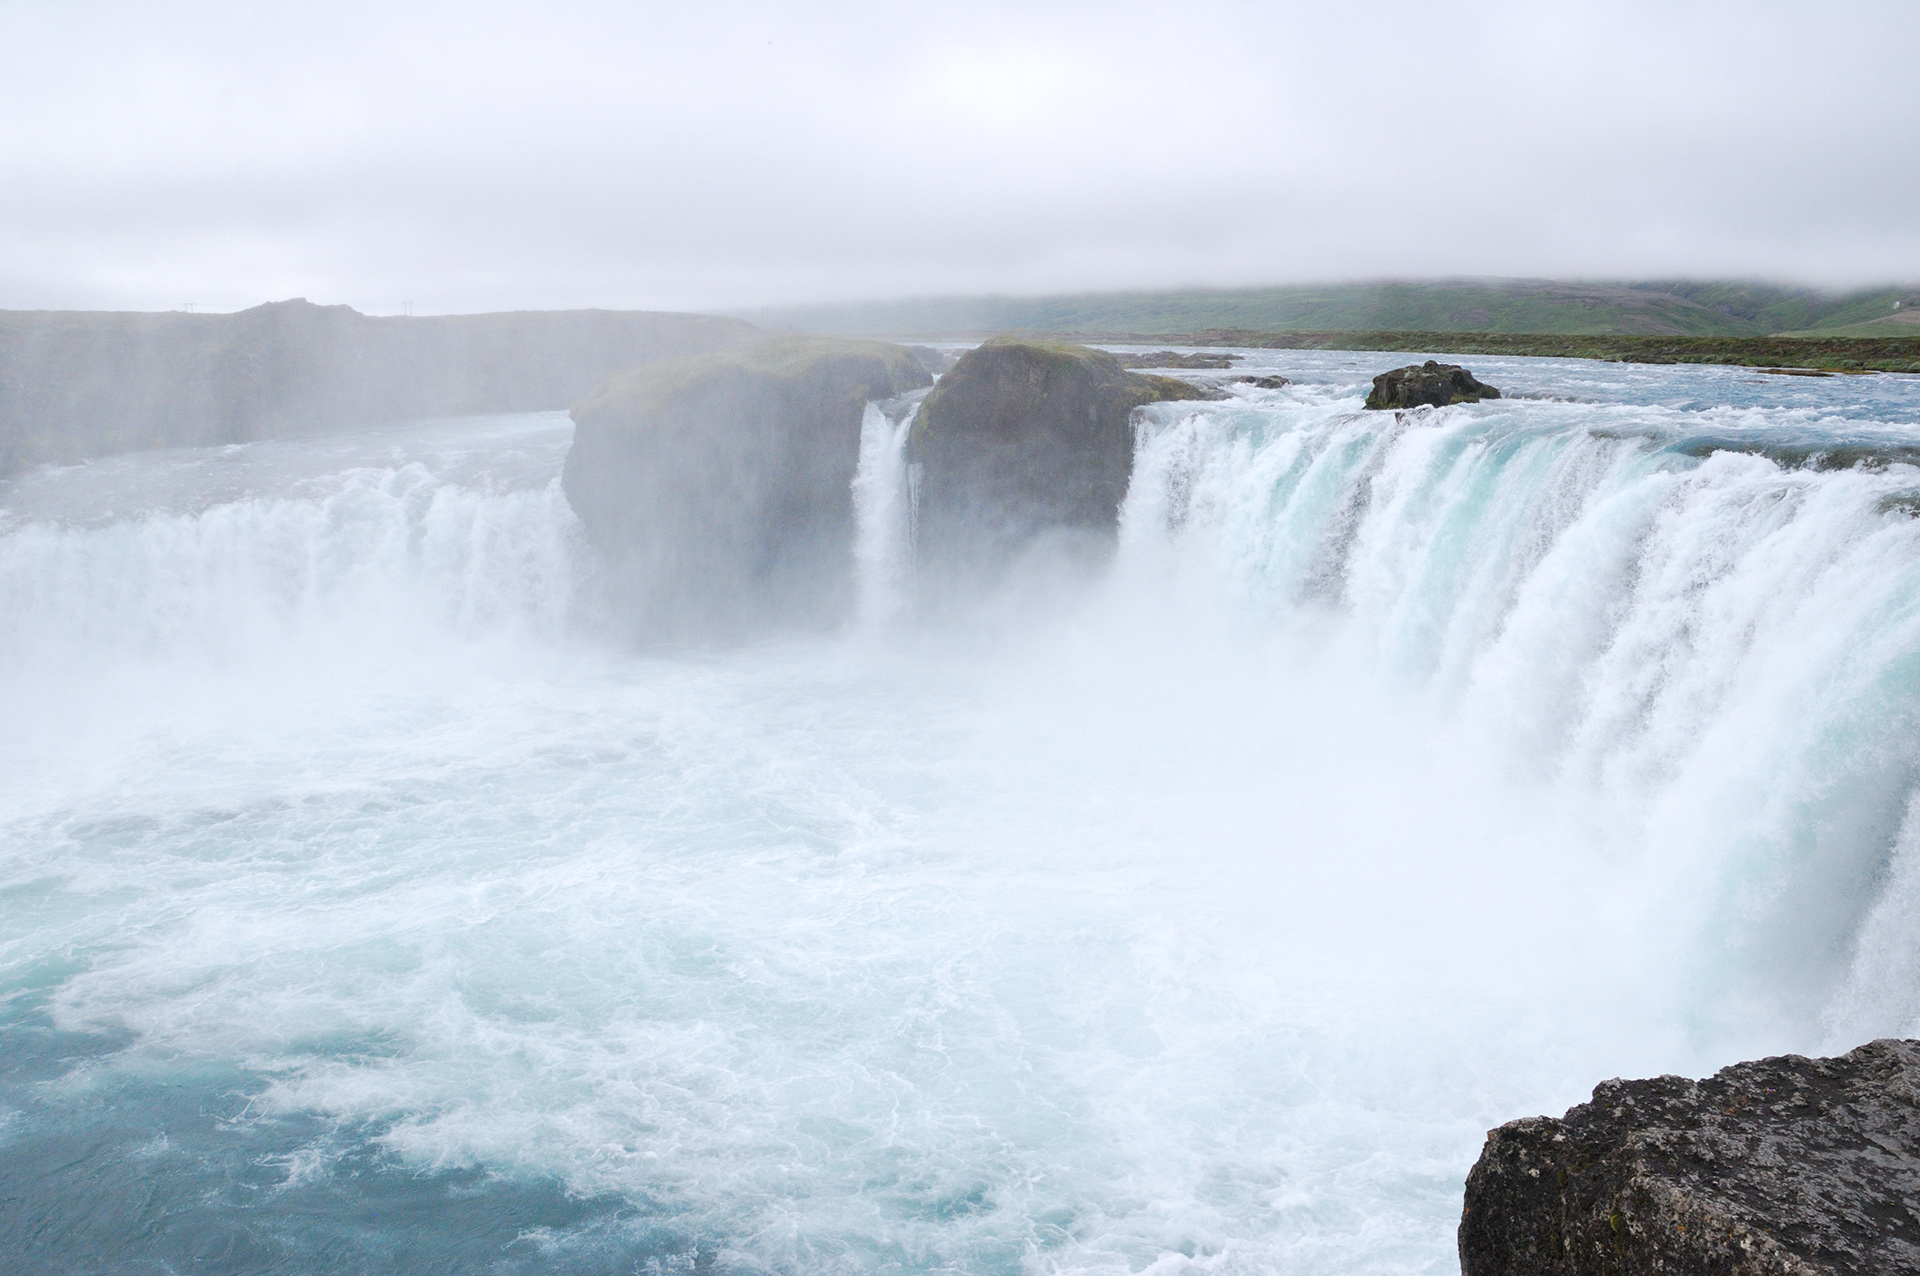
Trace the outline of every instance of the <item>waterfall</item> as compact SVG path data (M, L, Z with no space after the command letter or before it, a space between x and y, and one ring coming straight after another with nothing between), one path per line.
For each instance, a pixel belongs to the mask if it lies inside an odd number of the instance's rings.
M1325 400L1276 409L1157 407L1148 412L1123 521L1122 574L1196 577L1234 609L1278 625L1329 624L1381 685L1442 706L1488 741L1487 762L1612 811L1631 832L1628 859L1659 893L1648 900L1650 933L1679 925L1720 970L1726 991L1816 997L1844 973L1855 938L1887 882L1920 767L1920 524L1911 513L1920 477L1910 465L1828 469L1779 465L1761 449L1712 451L1690 445L1690 414L1546 402L1398 414L1357 413ZM1874 1031L1910 1030L1914 1011L1890 1006Z
M1602 1077L1706 1072L1737 1059L1920 1030L1920 469L1903 459L1920 413L1916 383L1518 361L1475 370L1515 397L1436 411L1362 413L1354 355L1248 352L1294 385L1142 411L1114 555L900 624L914 587L910 399L867 406L853 491L860 609L843 633L781 633L710 650L636 648L595 618L596 562L555 480L570 437L564 416L433 424L331 439L153 453L20 476L0 489L0 987L0 1196L37 1236L87 1235L95 1267L318 1270L960 1271L1324 1276L1451 1271L1463 1176L1492 1124L1578 1103Z
M165 510L94 526L32 523L0 537L0 654L14 662L133 656L186 659L262 651L324 631L368 643L383 635L401 643L421 629L476 633L512 626L550 635L560 632L574 603L580 569L577 530L556 481L532 490L496 492L452 482L414 464L353 470L324 490L298 495L259 495L196 510Z
M858 464L853 486L857 525L855 555L858 590L858 617L863 626L881 625L901 615L910 598L913 573L913 526L914 504L904 454L908 434L924 390L881 403L869 401L864 410Z

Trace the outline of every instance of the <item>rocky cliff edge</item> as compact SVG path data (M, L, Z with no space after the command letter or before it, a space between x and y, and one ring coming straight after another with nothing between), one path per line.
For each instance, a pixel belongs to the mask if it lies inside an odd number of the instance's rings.
M1529 1118L1493 1130L1467 1182L1459 1245L1463 1276L1878 1276L1920 1272L1920 1041L1879 1040L1835 1058L1778 1057L1734 1065L1701 1082L1677 1077L1605 1082L1562 1118Z

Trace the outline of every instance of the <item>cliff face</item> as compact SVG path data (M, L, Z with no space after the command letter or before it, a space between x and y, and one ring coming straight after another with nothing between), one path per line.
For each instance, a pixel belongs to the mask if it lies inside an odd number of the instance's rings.
M0 312L0 476L43 462L66 462L142 448L230 443L417 417L563 408L611 376L664 358L740 346L762 335L744 322L702 316L639 312L575 311L405 318L364 316L346 306L318 306L296 299L228 315Z
M1920 1271L1920 1042L1881 1040L1831 1060L1788 1056L1735 1065L1702 1082L1675 1077L1604 1083L1561 1119L1529 1118L1494 1129L1468 1179L1459 1242L1463 1276L1879 1276Z
M612 582L642 637L674 641L738 637L766 627L831 623L846 614L852 601L855 522L852 494L865 404L930 384L931 376L907 348L875 342L786 337L735 351L668 361L615 379L572 410L577 429L562 480L569 499L607 565Z
M1127 371L1112 354L1076 345L1001 337L964 354L922 403L908 436L911 460L922 467L917 543L929 562L989 568L1049 529L1111 534L1130 480L1134 443L1130 419L1133 408L1153 401L1218 397L1216 393L1177 380Z

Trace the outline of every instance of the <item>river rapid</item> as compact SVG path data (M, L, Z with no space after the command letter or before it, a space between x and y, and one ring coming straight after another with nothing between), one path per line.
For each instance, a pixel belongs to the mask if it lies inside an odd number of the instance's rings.
M29 473L0 486L0 1161L0 1251L39 1273L1451 1273L1463 1178L1489 1126L1580 1102L1594 1083L1920 1032L1920 469L1896 459L1920 438L1920 377L1773 377L1746 370L1472 358L1475 372L1519 398L1399 416L1359 411L1368 378L1402 356L1253 350L1240 371L1285 373L1294 386L1144 410L1117 554L1092 574L1036 563L997 594L920 618L898 421L870 411L857 487L861 612L843 631L714 650L637 650L623 641L557 477L572 431L565 414L425 422L301 442L148 453Z

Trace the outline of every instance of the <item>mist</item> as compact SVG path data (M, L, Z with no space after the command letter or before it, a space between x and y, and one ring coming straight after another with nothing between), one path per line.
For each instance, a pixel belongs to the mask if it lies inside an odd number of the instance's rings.
M906 424L923 389L861 409L845 557L857 586L839 624L767 627L749 642L636 646L618 587L560 476L588 427L556 411L448 419L42 465L0 485L0 705L13 725L0 770L9 1048L35 1064L0 1076L9 1226L72 1271L155 1259L233 1273L312 1269L338 1254L382 1274L496 1263L508 1270L909 1270L1318 1274L1452 1271L1461 1179L1491 1125L1580 1101L1599 1077L1703 1072L1760 1053L1832 1051L1915 1027L1912 677L1920 567L1910 468L1785 468L1772 458L1834 438L1890 447L1912 428L1912 381L1514 359L1476 361L1506 398L1408 414L1360 411L1369 355L1245 350L1226 397L1140 408L1129 486L1106 555L1025 555L959 595L921 565ZM695 580L742 604L747 574L706 561ZM629 515L672 530L679 513L656 493Z
M1531 1241L1562 1177L1533 1171L1528 1203L1482 1211L1471 1186L1501 1136L1635 1076L1671 1098L1714 1070L1790 1053L1831 1080L1871 1041L1920 1023L1920 292L1920 146L1910 79L1920 8L1694 4L1020 5L32 5L1 0L0 407L0 1128L0 1254L64 1273L970 1273L986 1276L1479 1276L1463 1219ZM1903 1246L1920 1049L1886 1046L1903 1144L1834 1125L1822 1137L1866 1169L1839 1195L1766 1129L1717 1162L1646 1137L1661 1163L1782 1175L1820 1208ZM1808 1233L1725 1190L1677 1227L1645 1224L1635 1186L1582 1223L1616 1257L1637 1237L1730 1249ZM1500 296L1188 299L1154 310L1140 289L1492 276ZM1838 300L1538 285L1536 280L1685 277L1890 286ZM1127 289L1113 304L1001 307L963 300ZM1716 1123L1807 1117L1772 1086Z
M293 295L384 313L578 307L697 309L932 294L1273 283L1387 275L1751 276L1837 285L1913 277L1920 269L1920 134L1913 128L1909 56L1920 30L1912 5L1752 5L1186 6L977 6L969 8L552 5L307 6L196 5L7 6L0 14L0 103L17 126L0 139L0 307L226 310Z

